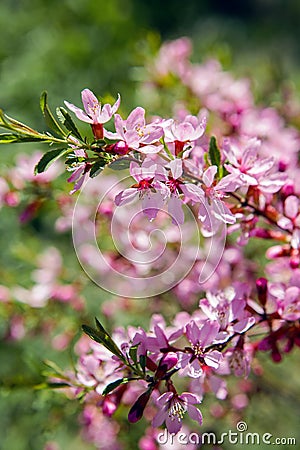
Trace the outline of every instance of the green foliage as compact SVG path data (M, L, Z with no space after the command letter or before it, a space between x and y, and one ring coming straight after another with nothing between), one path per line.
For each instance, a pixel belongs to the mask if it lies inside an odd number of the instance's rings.
M124 360L125 359L122 353L116 344L97 319L98 318L95 318L96 326L97 328L95 329L91 327L86 325L82 325L83 330L90 338L99 343L109 350L110 352L118 357L122 360Z
M61 128L59 124L54 117L48 105L47 100L48 95L46 91L43 91L40 98L40 107L45 119L45 121L48 127L52 130L59 136L64 136L65 134L64 130Z
M70 115L63 107L59 107L56 111L57 115L59 119L66 128L68 130L78 139L82 141L83 139L74 122Z
M35 174L41 173L45 171L51 162L52 163L56 161L56 160L70 151L70 149L60 148L56 149L54 149L49 151L45 153L38 163L35 168Z

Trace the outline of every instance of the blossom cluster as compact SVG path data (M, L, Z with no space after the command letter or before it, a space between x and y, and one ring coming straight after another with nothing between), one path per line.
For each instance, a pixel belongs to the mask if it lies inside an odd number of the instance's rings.
M257 354L267 351L275 363L296 346L300 346L300 194L298 157L300 136L296 129L288 125L274 107L256 107L248 79L236 80L215 61L196 64L190 62L191 42L185 38L163 45L149 69L149 79L141 88L149 93L160 89L162 95L170 75L186 88L186 95L172 105L172 117L148 117L144 108L138 106L126 116L119 112L122 106L119 94L115 104L102 104L88 88L82 91L82 109L65 100L65 107L58 108L58 122L48 108L46 94L42 96L42 112L54 134L37 132L5 115L0 115L0 126L10 131L1 138L6 142L22 139L49 143L55 147L43 155L21 156L14 167L0 179L0 206L21 207L21 222L31 221L48 197L52 181L63 171L58 159L64 157L72 187L70 194L82 191L84 200L77 207L77 215L72 217L76 196L61 192L56 198L58 209L55 225L56 232L65 233L77 222L78 255L97 275L108 280L113 271L127 276L117 279L122 296L102 303L101 314L113 320L115 310L130 311L129 300L139 276L154 276L178 256L183 234L190 235L188 211L201 230L200 244L195 259L191 258L193 243L183 249L180 265L190 270L172 286L169 293L154 294L159 313L154 308L149 327L115 327L110 336L97 319L96 329L84 324L85 335L74 346L78 359L74 371L61 371L51 378L52 384L63 385L67 396L83 399L82 425L84 437L100 448L118 449L117 434L120 426L113 416L122 405L129 406L128 420L133 423L143 418L151 424L140 444L141 449L157 449L154 430L164 424L170 433L176 433L186 426L182 420L186 414L200 426L204 420L198 406L202 401L205 410L205 393L210 392L219 400L228 399L231 395L226 383L228 375L247 378L257 363ZM71 283L61 283L62 260L58 252L51 247L41 257L33 274L35 285L31 289L16 287L11 292L1 289L2 303L9 303L11 297L34 308L45 308L50 299L71 303L74 309L82 310L84 306L78 289ZM86 240L96 210L99 238L113 227L121 242L121 249L104 248L104 258L99 262L96 248ZM146 260L135 259L135 249L145 252L152 222L170 238L168 247L158 243L156 250L163 257ZM265 255L267 263L248 258L244 250L254 239L268 244ZM133 246L126 238L132 204L139 204L145 220L132 224ZM231 407L241 411L248 403L246 384L244 392L232 400ZM130 187L119 184L116 169L129 169ZM90 136L82 136L71 115L90 125ZM176 306L175 316L171 321L161 307L165 299ZM103 192L107 192L105 200L98 204ZM108 439L103 448L103 431ZM216 407L215 418L223 413Z

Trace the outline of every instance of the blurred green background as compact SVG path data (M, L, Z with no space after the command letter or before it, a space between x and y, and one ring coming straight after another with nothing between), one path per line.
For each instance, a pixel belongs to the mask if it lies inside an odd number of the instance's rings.
M10 115L39 129L45 127L39 108L39 95L44 89L48 90L50 106L60 106L65 99L79 105L81 89L88 87L100 96L122 94L123 110L128 111L136 104L139 75L139 70L164 40L187 36L193 39L195 50L192 58L198 62L209 57L219 58L224 66L237 75L251 76L257 100L269 104L277 98L281 83L291 83L300 88L300 0L188 0L184 3L180 0L68 0L3 0L0 4L0 106ZM5 342L1 345L0 450L41 450L46 440L57 440L64 450L94 448L82 443L78 435L77 402L65 402L63 396L50 392L33 392L18 383L18 372L23 374L22 385L39 379L38 361L46 353L48 358L54 357L44 343L35 338L12 344ZM251 431L264 432L278 430L278 435L299 436L299 361L294 353L290 361L287 357L274 380L275 367L269 363L257 397L252 399L247 418ZM56 237L45 224L29 224L20 228L15 211L1 209L0 240L2 260L1 275L3 284L26 279L29 273L28 262L34 252L44 245L59 245L60 250L71 249L70 235ZM12 146L0 148L0 161L3 167L12 164L18 151L32 151L36 146ZM96 313L102 294L96 286L90 286L88 293L89 301L87 315ZM6 323L3 314L0 334L5 337ZM290 380L282 391L278 379ZM32 321L39 321L40 310ZM80 270L75 261L73 271ZM69 259L75 256L69 251ZM137 447L131 443L131 450Z

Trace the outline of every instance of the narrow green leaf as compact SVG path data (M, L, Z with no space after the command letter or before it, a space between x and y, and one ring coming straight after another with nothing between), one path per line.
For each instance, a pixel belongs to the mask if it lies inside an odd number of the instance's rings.
M0 134L0 143L2 144L13 143L20 142L20 140L18 136L14 134L10 133L4 133Z
M12 128L4 113L2 109L0 109L0 126L2 126L2 127L11 129Z
M129 379L127 378L123 378L115 381L106 386L102 393L102 395L106 395L113 391L115 389L122 384L125 384L129 382Z
M113 170L124 170L129 168L130 166L130 161L129 159L121 158L120 159L116 159L116 160L110 163L108 167Z
M208 166L210 165L210 162L208 157L208 153L204 153L203 157L204 159L205 164Z
M103 160L99 160L94 163L89 173L90 177L93 178L95 177L103 170L105 166L105 162Z
M100 329L96 330L86 325L82 325L83 330L89 337L102 345L106 348L112 353L117 356L122 360L124 360L124 356L123 355L118 347L112 339L104 330L103 333Z
M98 333L102 336L105 341L106 345L107 345L111 346L106 348L111 349L110 351L116 355L122 357L120 358L124 359L124 356L117 345L113 340L109 334L104 328L97 318L95 318L95 321Z
M69 131L77 138L82 141L83 139L71 116L63 107L61 107L56 109L56 112L58 117L61 122L66 128Z
M48 388L55 389L69 387L70 387L70 384L66 383L59 383L49 382L45 382L34 386L34 389L37 390L50 389Z
M137 364L137 352L139 344L132 346L129 351L129 354L135 364Z
M146 355L140 355L139 362L142 369L143 373L145 373L146 367L146 362L147 360Z
M64 136L66 135L65 131L61 128L59 124L55 119L47 103L47 98L48 94L45 90L41 95L40 100L40 104L41 110L44 116L47 126L60 136Z
M70 149L61 148L59 149L55 149L51 150L44 154L40 160L35 167L35 171L34 169L35 174L41 173L44 172L50 163L54 163L57 159L67 153Z
M3 133L1 134L0 135L0 144L18 143L23 142L38 142L49 141L51 137L45 136L23 135L11 133Z
M220 151L217 145L216 139L213 135L210 140L209 147L209 157L212 165L216 165L219 169L221 162L221 156Z

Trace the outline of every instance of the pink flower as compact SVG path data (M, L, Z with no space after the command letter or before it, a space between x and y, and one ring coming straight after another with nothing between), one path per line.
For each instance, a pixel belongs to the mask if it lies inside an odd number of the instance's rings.
M215 294L208 292L206 294L206 299L201 299L199 305L202 310L210 320L215 320L219 323L220 331L215 339L222 341L227 339L227 338L235 333L242 333L244 332L255 323L255 318L250 316L245 310L246 305L246 301L237 294L233 288L229 288L223 292L219 292Z
M204 133L206 125L206 118L199 120L197 116L187 115L184 120L180 122L172 121L169 125L165 127L165 139L166 143L174 143L175 145L174 154L177 156L185 150L186 144L190 144L194 142L201 137Z
M223 151L229 162L229 164L224 164L228 172L238 174L245 185L258 185L258 180L262 175L266 175L274 165L275 159L272 157L264 158L260 158L257 151L260 149L261 143L258 139L252 138L247 141L243 148L238 146L226 139L224 142Z
M294 285L286 287L285 285L278 283L271 283L269 289L269 294L271 299L275 300L278 312L283 319L290 321L297 321L300 317L300 287Z
M204 231L209 235L214 234L218 229L220 225L220 222L231 224L235 223L237 220L223 200L227 192L234 192L241 184L239 176L235 174L231 174L224 177L216 184L214 184L214 179L218 170L217 166L213 165L206 169L202 177L204 184L205 195L203 203L200 204L198 216L203 225Z
M126 120L123 120L119 114L115 114L115 125L116 133L112 133L105 130L105 137L112 139L119 139L125 143L130 149L137 150L145 154L157 153L163 149L163 145L161 144L155 145L163 135L164 132L162 127L156 124L146 124L145 117L145 110L140 107L136 107L130 114Z
M81 94L82 96L82 102L84 107L84 111L72 104L66 101L64 103L71 111L75 113L76 117L80 120L91 124L95 138L98 139L102 139L104 134L103 128L103 124L109 121L115 113L119 107L120 103L120 97L118 94L118 98L114 105L106 104L102 106L95 95L88 89L84 89Z
M243 348L238 347L230 348L225 352L224 357L227 360L229 367L236 377L244 377L246 378L250 372L250 353Z
M212 321L208 320L204 322L202 326L198 326L195 321L192 320L186 327L186 335L191 345L191 352L187 353L179 353L178 367L185 370L191 378L199 378L203 373L203 367L206 366L216 369L218 368L222 355L219 351L206 349L208 347L215 342L215 339L219 331L219 325L217 321Z
M135 162L131 162L130 169L131 176L138 182L131 187L120 192L115 198L115 202L117 206L122 206L131 202L138 198L142 200L142 211L147 215L150 220L155 218L159 210L163 208L164 200L166 196L166 187L158 180L162 179L163 167L156 164L151 160L145 159L141 166Z
M284 206L284 213L285 215L279 219L278 224L280 227L285 229L291 231L295 228L300 228L299 198L294 195L290 195L285 199Z
M184 182L179 178L183 175L182 160L177 158L169 162L168 166L170 170L170 175L166 179L166 184L169 189L170 193L168 197L168 210L172 218L172 222L176 224L182 224L184 221L184 214L182 208L183 204L183 200L187 202L190 201L193 203L204 202L204 193L202 189L198 186L192 183ZM180 194L184 194L184 199L180 199Z
M179 395L173 392L166 392L159 397L156 401L159 411L154 418L152 422L152 427L158 427L165 422L167 428L170 433L176 433L182 428L182 420L186 412L189 414L190 418L196 421L201 425L202 423L202 413L193 405L201 403L199 399L196 395L189 393L183 393Z

